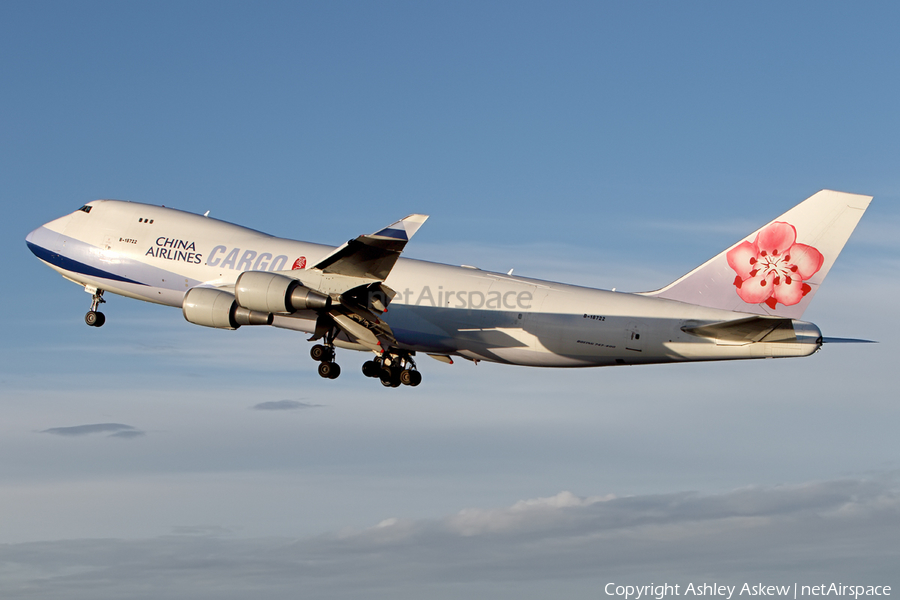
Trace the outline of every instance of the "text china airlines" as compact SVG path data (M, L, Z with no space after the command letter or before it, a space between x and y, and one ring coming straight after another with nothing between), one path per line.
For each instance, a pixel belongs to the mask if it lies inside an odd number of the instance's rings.
M242 271L276 271L283 270L288 260L286 255L274 256L269 252L258 253L253 250L246 250L242 252L240 248L229 248L223 245L217 245L212 249L207 258L206 264L210 266ZM204 254L196 252L196 247L193 241L170 238L162 236L155 240L155 245L150 247L144 255L195 264L201 264Z

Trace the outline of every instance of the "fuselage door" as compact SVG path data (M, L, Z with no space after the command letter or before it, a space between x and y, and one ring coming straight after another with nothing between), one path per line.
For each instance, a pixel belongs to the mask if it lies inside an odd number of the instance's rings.
M639 352L643 351L642 329L637 322L630 322L627 327L625 333L625 349L630 351Z

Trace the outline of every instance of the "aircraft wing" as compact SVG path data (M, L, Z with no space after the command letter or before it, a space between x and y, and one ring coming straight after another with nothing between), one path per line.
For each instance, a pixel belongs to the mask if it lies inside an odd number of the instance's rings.
M313 266L312 271L317 271L325 275L323 281L330 280L343 287L353 285L339 294L338 301L331 306L327 314L320 316L312 341L326 336L331 327L336 327L357 343L377 352L382 348L396 343L389 326L377 315L384 312L396 293L381 282L387 278L407 243L429 216L420 214L412 214L374 233L360 236L347 242Z
M349 241L312 267L328 274L335 274L379 281L386 279L407 243L429 216L418 214L412 214L374 233L360 236Z

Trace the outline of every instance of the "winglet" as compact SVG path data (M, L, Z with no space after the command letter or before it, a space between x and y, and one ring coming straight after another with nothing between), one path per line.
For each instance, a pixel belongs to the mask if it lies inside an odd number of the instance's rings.
M416 214L411 214L377 232L365 237L394 239L405 241L409 241L422 225L428 219L428 215Z

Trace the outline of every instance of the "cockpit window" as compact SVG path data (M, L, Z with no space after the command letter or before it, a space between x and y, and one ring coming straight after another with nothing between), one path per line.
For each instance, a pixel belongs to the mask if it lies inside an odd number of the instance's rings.
M78 210L86 213L90 213L92 207L88 205L85 205L78 209Z

